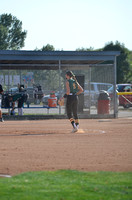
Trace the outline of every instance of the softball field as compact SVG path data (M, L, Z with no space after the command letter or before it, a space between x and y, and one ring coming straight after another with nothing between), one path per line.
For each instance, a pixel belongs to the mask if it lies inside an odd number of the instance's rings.
M118 119L80 119L80 128L79 132L75 133L71 133L72 128L69 121L65 119L59 120L23 121L5 121L4 123L0 123L0 175L6 174L7 175L15 175L23 172L32 171L50 170L67 169L72 169L86 171L132 171L132 118L122 118Z

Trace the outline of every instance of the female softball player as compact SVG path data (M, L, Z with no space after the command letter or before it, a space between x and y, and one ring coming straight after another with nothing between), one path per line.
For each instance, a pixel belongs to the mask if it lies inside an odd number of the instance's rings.
M2 104L2 97L3 89L1 83L0 86L0 122L4 122L3 118L2 117L2 112L1 108Z
M63 96L67 98L66 105L67 115L73 127L72 133L73 132L77 132L79 127L79 122L77 112L78 102L78 98L77 96L83 92L83 88L80 86L75 77L75 76L72 71L67 71L65 77L66 75L66 94ZM72 116L73 113L73 118Z

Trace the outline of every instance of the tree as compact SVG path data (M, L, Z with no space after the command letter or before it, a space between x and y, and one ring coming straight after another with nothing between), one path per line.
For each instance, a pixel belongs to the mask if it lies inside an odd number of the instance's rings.
M43 85L44 89L44 90L48 90L53 91L51 90L58 91L59 89L59 67L58 70L51 70L49 67L49 70L35 70L34 76L35 82L39 83L38 82L38 80L40 85ZM47 44L47 45L42 47L41 49L37 49L37 48L34 50L39 51L55 51L55 49L53 45ZM65 88L64 87L64 80L62 76L61 77L61 89Z
M128 60L130 64L130 70L128 75L129 79L128 77L128 82L132 83L132 51L129 51Z
M80 48L77 48L76 51L94 51L94 48L93 47L87 48L82 48L84 47Z
M47 45L42 47L41 51L55 51L55 49L53 45L47 44Z
M24 41L26 37L27 33L26 31L22 31L22 22L15 17L10 14L4 14L0 15L0 50L18 50L23 47L24 47Z
M112 42L110 42L107 44L106 45L102 50L105 51L120 51L120 56L117 57L117 83L124 83L129 81L130 75L130 65L128 61L129 50L126 48L125 47L122 43L121 45L117 40L115 44Z

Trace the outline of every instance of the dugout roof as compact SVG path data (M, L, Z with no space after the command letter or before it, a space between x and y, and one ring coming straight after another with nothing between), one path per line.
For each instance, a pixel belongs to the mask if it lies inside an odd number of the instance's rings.
M0 50L0 70L26 70L24 69L36 70L40 69L42 70L46 69L47 70L54 70L58 69L58 66L61 65L61 69L64 70L68 68L69 67L72 69L82 69L87 67L88 66L98 65L102 64L107 61L111 61L111 63L114 63L116 56L117 56L121 55L119 51L35 51L15 50Z

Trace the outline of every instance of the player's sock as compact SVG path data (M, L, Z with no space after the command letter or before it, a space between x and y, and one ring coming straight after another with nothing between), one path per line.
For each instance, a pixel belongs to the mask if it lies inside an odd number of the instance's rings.
M77 128L79 128L79 120L77 119L75 119L75 123Z
M73 118L70 118L70 121L74 129L75 127L76 129L76 125L75 122Z

